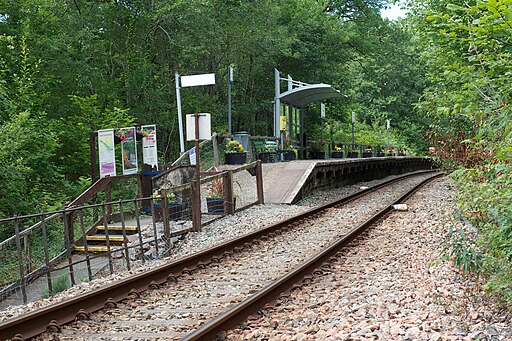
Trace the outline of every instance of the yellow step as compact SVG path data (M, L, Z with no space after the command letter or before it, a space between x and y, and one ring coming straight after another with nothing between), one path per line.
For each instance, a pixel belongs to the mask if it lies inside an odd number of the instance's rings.
M109 249L105 246L88 246L87 250L89 251L87 252L107 252L108 250ZM75 245L75 251L81 252L85 252L85 246ZM111 251L117 250L121 247L110 247Z
M105 241L106 243L106 235L89 235L91 236L86 236L87 241ZM109 241L116 242L124 242L124 240L123 236L120 236L117 235L113 236L109 236Z
M122 226L120 226L108 225L108 230L111 231L122 231ZM137 231L137 226L125 226L125 231ZM97 230L103 231L104 229L105 231L105 226L103 225L99 225L98 227L97 225Z

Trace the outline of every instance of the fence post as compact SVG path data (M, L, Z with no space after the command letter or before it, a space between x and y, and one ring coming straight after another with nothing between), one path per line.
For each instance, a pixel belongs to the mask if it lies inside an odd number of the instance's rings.
M73 240L71 234L72 229L70 229L70 227L68 223L68 217L72 216L71 215L66 213L66 209L63 210L64 232L64 239L68 262L69 268L69 276L70 274L71 283L74 287L75 283L76 285L75 280L73 266L72 252L71 247L72 249L72 244L70 243L74 243L74 237Z
M262 164L261 160L257 160L256 167L255 165L256 171L256 180L257 190L258 204L264 204L264 200L263 179Z
M233 182L233 171L229 170L228 170L224 178L224 200L225 213L230 214L234 214L235 208L234 209Z
M163 189L161 189L160 194L162 198L162 215L164 231L164 236L166 248L168 250L170 246L170 239L171 237L169 219L168 203L167 194L167 190Z
M197 197L197 182L193 181L195 182L192 182L192 197L191 195L192 203L192 215L193 229L191 229L195 232L200 232L201 230L201 221L200 217L201 213L201 203L199 199Z
M219 164L219 158L218 145L217 136L216 136L212 138L213 153L214 163L213 161L214 166L218 166Z
M111 188L111 183L110 178L107 178L107 183L105 187L105 194L106 198L105 199L107 203L110 203L112 201ZM108 204L107 209L107 220L110 220L112 213L112 205L110 204Z
M18 261L20 274L20 282L22 293L23 299L23 303L26 304L28 300L27 301L27 296L25 284L26 282L23 264L20 236L19 225L19 220L17 216L16 215L15 222L15 229L16 241L18 257Z

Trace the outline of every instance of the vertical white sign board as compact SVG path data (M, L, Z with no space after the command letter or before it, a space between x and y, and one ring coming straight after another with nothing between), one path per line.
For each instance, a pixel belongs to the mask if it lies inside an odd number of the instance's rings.
M143 163L150 165L153 167L157 167L158 171L157 147L156 125L145 125L140 128L143 134L142 142L143 154Z
M108 176L116 176L115 158L114 139L114 134L113 129L108 129L104 130L98 130L98 144L99 158L100 174L100 178Z
M120 131L124 138L121 143L122 149L122 155L123 175L134 174L138 172L137 152L136 143L136 132L135 127L130 127L126 128L121 128Z
M199 113L199 140L211 140L211 115L207 113ZM195 114L187 114L186 117L186 137L187 141L195 141Z

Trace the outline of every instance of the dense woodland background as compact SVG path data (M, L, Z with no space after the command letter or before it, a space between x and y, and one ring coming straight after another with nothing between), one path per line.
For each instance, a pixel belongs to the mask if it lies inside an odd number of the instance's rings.
M511 170L512 130L510 102L512 66L512 1L474 1L408 0L410 14L396 23L380 17L380 10L389 3L383 0L171 0L0 0L0 217L52 209L75 197L90 184L88 145L90 130L157 123L160 159L164 162L177 158L179 151L174 74L216 73L217 85L203 88L187 88L182 98L183 112L211 112L215 131L227 129L227 65L234 64L233 98L234 131L245 130L254 135L272 135L273 68L307 83L327 82L348 96L328 104L326 138L349 143L351 111L357 112L356 143L386 144L385 119L392 119L391 143L403 145L418 155L426 154L429 146L436 146L436 158L445 169L453 171L452 177L460 188L459 213L471 227L453 232L447 240L446 251L463 269L482 274L491 292L512 303L512 174ZM307 112L306 133L309 139L320 139L320 116L318 107L312 106ZM3 240L10 231L0 231Z

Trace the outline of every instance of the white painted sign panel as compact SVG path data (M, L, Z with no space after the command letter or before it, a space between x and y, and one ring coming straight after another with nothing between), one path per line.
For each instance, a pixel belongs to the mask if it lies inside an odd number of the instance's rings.
M215 74L211 73L212 74L205 74L186 76L181 76L181 86L184 87L188 87L204 85L211 85L215 84Z
M199 140L211 140L211 115L208 113L199 113ZM195 114L187 114L186 117L186 135L187 141L195 141Z

